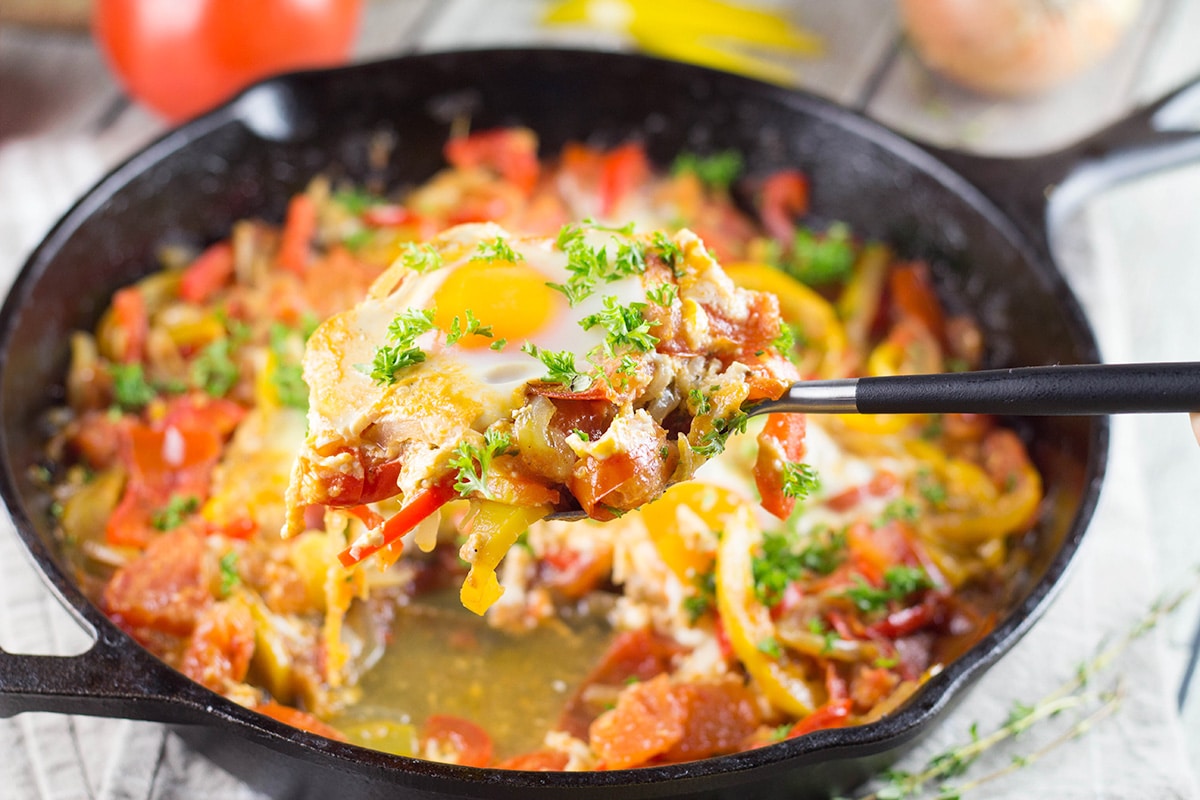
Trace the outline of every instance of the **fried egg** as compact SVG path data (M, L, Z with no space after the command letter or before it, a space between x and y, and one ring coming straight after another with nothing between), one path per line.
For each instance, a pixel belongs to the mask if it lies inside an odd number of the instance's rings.
M570 353L582 372L588 370L588 359L603 348L606 333L602 325L585 330L579 322L602 311L608 297L620 305L648 302L640 275L632 275L598 285L595 291L572 306L563 292L553 287L569 284L568 256L551 239L514 237L492 223L454 227L437 244L444 262L440 269L410 277L394 299L396 303L433 312L434 329L417 342L426 351L431 370L450 364L484 396L497 414L507 414L523 403L525 385L546 375L546 365L522 350L528 343L541 350ZM590 229L581 232L584 242L594 250L602 249L611 263L621 241L611 232ZM471 318L489 335L466 333L452 345L447 338L454 328L465 329ZM515 258L486 257L498 240L506 244Z

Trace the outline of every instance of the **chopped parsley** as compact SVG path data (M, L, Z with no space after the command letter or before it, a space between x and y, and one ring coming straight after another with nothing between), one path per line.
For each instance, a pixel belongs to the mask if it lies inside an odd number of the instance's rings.
M489 261L502 261L512 263L524 260L520 254L514 251L506 239L502 236L498 236L490 241L480 243L473 258Z
M410 242L403 245L399 257L404 266L419 273L425 273L437 270L443 266L443 261L440 252L429 244L419 244Z
M219 590L219 597L223 599L228 597L240 582L240 576L237 570L238 554L232 550L225 553L219 560L219 573L220 577Z
M618 242L615 257L610 261L607 246L592 247L586 243L581 227L573 225L561 227L555 243L567 256L567 269L571 274L565 284L546 283L566 296L570 305L574 306L593 293L598 283L615 281L625 277L642 274L645 270L645 246L637 241ZM632 223L621 228L608 228L592 224L593 229L628 235L632 233L633 227Z
M301 365L292 359L292 351L288 344L293 332L284 325L276 323L270 329L270 347L276 358L276 364L269 378L281 405L304 410L308 409L309 389L303 378Z
M191 363L190 372L191 381L194 385L213 397L224 397L239 380L239 369L233 359L234 343L232 336L218 339L207 345Z
M360 189L341 189L333 194L331 199L348 212L356 216L360 215L369 208L380 203L380 198Z
M645 256L645 248L643 244L635 240L619 243L614 261L613 275L605 276L606 280L611 281L624 277L634 275L639 275L645 272L646 267Z
M779 659L783 655L782 650L777 640L773 637L767 637L756 643L756 649L774 659Z
M556 351L543 350L531 342L526 342L522 347L522 352L540 360L547 367L547 374L541 379L545 382L561 384L570 388L574 392L583 392L592 385L594 378L590 375L581 373L576 366L574 354L570 350Z
M446 340L447 345L453 345L469 334L489 338L493 336L492 327L482 325L471 309L465 309L465 328L458 315L453 318Z
M112 381L112 391L114 400L121 410L131 412L139 410L154 400L158 395L156 389L147 381L141 364L134 363L130 364L109 364L107 369Z
M682 605L688 616L690 624L694 624L701 618L715 607L716 600L715 573L709 571L695 577L693 582L697 593L685 597Z
M820 479L814 468L807 464L786 462L783 466L783 480L782 491L785 496L792 498L801 499L805 498L820 488Z
M918 591L932 587L932 583L924 570L920 568L897 565L886 569L884 573L884 587L874 587L859 575L856 579L856 585L844 591L842 595L852 601L857 609L864 613L869 613L885 610L890 602L903 600Z
M711 397L703 392L698 388L693 388L689 390L688 398L694 414L698 416L710 414L712 409Z
M782 265L786 272L805 284L819 286L846 279L852 274L855 258L855 252L849 227L843 223L835 222L820 236L807 228L797 229L790 258Z
M919 471L916 477L918 491L928 504L934 506L941 506L945 504L948 495L946 487L926 468Z
M677 288L674 284L664 283L647 290L647 298L652 302L664 308L670 308L677 298L678 294Z
M180 526L188 516L198 510L200 504L198 498L194 496L172 495L166 506L154 512L151 518L151 524L155 529L165 532L170 531Z
M572 224L565 224L559 231L556 238L556 245L558 249L564 252L568 252L576 243L582 240L583 232L580 226Z
M644 315L645 303L632 302L623 306L618 304L617 296L609 296L603 298L603 309L599 312L587 316L579 320L579 324L585 331L597 326L603 326L608 332L604 345L605 351L611 356L615 356L620 349L627 348L643 353L652 351L659 340L648 332L654 323L647 320Z
M844 560L846 547L845 535L825 526L814 530L802 547L788 531L766 532L763 537L761 554L752 557L752 574L755 592L759 600L768 606L774 606L780 601L787 586L804 576L807 571L827 576Z
M388 329L389 343L377 348L369 373L373 381L382 385L390 385L396 382L396 373L403 368L424 362L427 355L414 343L418 337L433 328L433 310L408 309L395 317Z
M728 418L717 417L712 420L712 429L701 436L698 444L691 449L695 452L705 458L711 458L723 452L728 438L735 433L745 433L748 417L744 412L739 411Z
M294 363L279 363L272 373L270 379L280 403L285 406L307 411L309 399L309 389L303 378L301 365Z
M815 635L820 636L823 640L822 653L826 654L832 652L836 642L841 640L841 637L819 617L815 617L809 620L808 626L808 630Z
M798 354L796 351L796 346L798 338L797 327L781 320L780 325L780 333L772 343L775 350L794 363L798 360Z
M674 161L671 171L676 175L687 173L694 174L704 184L712 188L727 191L740 175L743 168L743 159L740 153L735 150L727 150L708 156L702 156L692 153L681 153Z
M474 492L488 499L495 499L487 487L487 476L493 459L498 456L516 452L509 435L489 430L484 433L484 444L482 448L474 446L465 441L460 442L449 462L450 466L457 469L457 476L454 487L462 497L468 497Z
M881 526L893 521L912 522L916 520L918 515L918 509L912 501L906 498L897 498L886 505L876 526Z
M683 272L680 266L683 256L680 247L661 231L656 231L652 237L651 243L665 263L671 268L676 278L681 277Z
M507 344L508 340L505 338L501 338L491 343L489 349L497 352L503 350Z

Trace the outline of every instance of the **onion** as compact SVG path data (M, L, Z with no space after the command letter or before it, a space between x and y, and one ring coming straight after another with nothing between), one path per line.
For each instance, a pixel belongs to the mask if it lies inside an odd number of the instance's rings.
M930 68L965 86L985 93L1012 96L1041 92L1059 84L1099 61L1115 47L1138 13L1142 0L900 0L901 17L915 51Z

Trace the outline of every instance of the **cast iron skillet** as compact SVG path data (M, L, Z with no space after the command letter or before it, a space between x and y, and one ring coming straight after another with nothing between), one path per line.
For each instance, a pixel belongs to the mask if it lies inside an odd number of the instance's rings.
M743 152L750 175L793 166L809 173L815 211L933 262L940 284L979 318L992 345L988 367L1095 362L1100 358L1089 325L1051 258L1045 221L1047 190L1084 161L1102 165L1084 173L1094 185L1121 176L1137 159L1118 150L1177 142L1194 153L1200 140L1154 131L1152 106L1078 145L1037 160L982 160L923 148L848 110L808 95L713 71L635 56L582 52L521 50L424 55L336 70L289 75L258 85L223 107L165 135L108 175L67 213L27 261L0 313L1 491L32 560L56 595L97 638L90 652L71 658L0 654L0 716L36 710L166 721L225 768L275 795L323 797L444 796L534 798L566 793L580 797L805 796L846 790L891 761L925 734L970 685L1031 627L1061 583L1095 506L1106 459L1108 427L1106 419L1046 418L1029 420L1027 430L1052 500L1038 536L1029 581L1014 589L1010 612L987 638L929 682L900 710L872 726L825 731L750 752L686 764L600 773L531 773L461 768L365 750L295 730L225 700L164 665L122 633L85 598L61 560L48 523L46 503L27 477L44 447L39 415L62 398L69 332L92 328L113 290L154 269L156 248L168 238L201 245L225 235L234 220L252 215L280 220L287 199L320 171L389 187L424 179L439 167L451 120L468 115L475 129L522 123L537 130L546 153L575 138L609 145L637 137L663 165L681 150ZM368 145L380 134L394 138L387 165L371 165ZM1054 193L1069 200L1075 180Z

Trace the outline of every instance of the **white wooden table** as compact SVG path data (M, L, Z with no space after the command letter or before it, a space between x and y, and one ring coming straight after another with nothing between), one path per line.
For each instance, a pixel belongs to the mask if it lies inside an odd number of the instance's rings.
M825 39L827 53L797 67L797 85L851 106L917 139L989 153L1026 154L1068 143L1200 72L1200 0L1149 0L1137 25L1118 52L1078 82L1036 100L1004 102L982 99L928 75L903 44L892 4L883 0L764 2L786 10ZM125 100L85 35L0 28L0 285L6 285L26 254L70 202L113 165L164 130L162 122ZM1109 360L1200 360L1200 163L1111 190L1092 201L1067 239L1081 293L1098 298L1089 308L1104 318L1100 333ZM25 787L19 797L194 797L185 780L198 766L177 740L144 735L146 725L29 713L0 725L0 798L13 786ZM1114 464L1110 493L1128 492L1140 498L1132 509L1115 502L1100 508L1099 522L1118 529L1127 520L1140 594L1182 582L1200 561L1200 453L1182 417L1124 419L1118 429L1123 463ZM546 29L537 25L544 4L535 0L372 0L356 55L362 61L412 51L539 44L626 47L619 37L581 29ZM1145 646L1162 702L1137 708L1138 719L1115 719L1113 737L1132 730L1131 753L1146 735L1171 746L1147 757L1166 759L1164 784L1174 796L1191 796L1186 764L1200 765L1200 688L1191 687L1178 717L1171 706L1180 691L1200 619L1200 602L1191 601ZM19 652L79 652L88 642L31 577L7 524L0 529L0 647ZM1104 588L1124 585L1118 545L1082 551L1091 588L1065 597L1043 626L1070 626L1069 615L1102 616L1110 600ZM1065 749L1063 759L1038 763L1035 783L1064 796L1071 754ZM988 681L981 691L1014 695L1021 671L1017 668ZM971 796L1022 797L1030 785L996 782ZM1118 789L1097 785L1070 796L1107 797ZM1028 647L1062 646L1058 632ZM140 762L145 774L127 774Z

